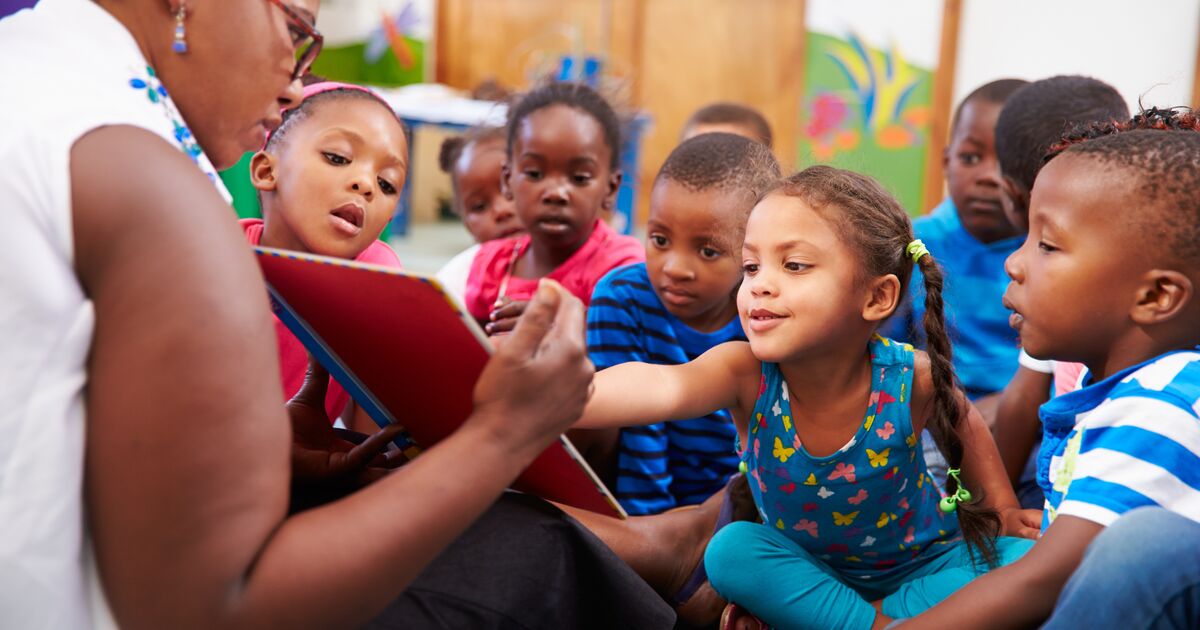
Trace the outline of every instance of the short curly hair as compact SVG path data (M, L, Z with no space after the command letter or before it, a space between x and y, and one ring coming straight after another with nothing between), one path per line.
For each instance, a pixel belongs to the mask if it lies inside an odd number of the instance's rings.
M713 189L746 191L750 196L756 198L774 184L781 176L780 166L772 153L765 145L733 133L715 132L693 137L679 145L668 155L655 180L669 180L680 184L692 191L703 191Z
M781 169L771 150L761 143L732 133L714 132L696 136L678 145L667 158L655 179L655 186L664 181L674 182L693 192L716 190L741 194L744 202L740 207L740 215L732 217L735 228L729 235L731 242L740 246L748 216L758 199L774 186L781 177Z
M1128 182L1139 203L1139 211L1134 220L1148 236L1158 239L1158 248L1171 252L1196 269L1200 271L1200 132L1200 121L1194 113L1183 108L1169 110L1153 109L1141 112L1127 123L1101 123L1079 128L1056 145L1051 156L1075 156L1096 161L1103 167L1112 169Z
M731 124L743 126L753 131L760 142L769 148L773 146L773 134L770 124L758 110L743 104L730 102L716 102L702 107L691 115L683 127L685 131L695 126L703 124Z
M998 118L995 133L996 154L1003 174L1030 191L1049 148L1059 140L1063 134L1076 125L1094 122L1106 122L1129 119L1130 113L1124 99L1111 85L1093 78L1073 75L1052 77L1034 82L1016 91L1005 102Z

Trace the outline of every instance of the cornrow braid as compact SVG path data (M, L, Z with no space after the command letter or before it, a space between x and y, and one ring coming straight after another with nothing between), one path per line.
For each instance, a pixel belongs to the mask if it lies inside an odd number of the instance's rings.
M374 93L351 88L338 88L314 94L306 98L295 107L282 111L282 120L280 126L268 136L264 149L271 150L280 143L292 130L303 122L315 111L325 104L341 100L360 100L378 103L382 107L394 118L404 131L406 139L411 142L409 129L387 102Z

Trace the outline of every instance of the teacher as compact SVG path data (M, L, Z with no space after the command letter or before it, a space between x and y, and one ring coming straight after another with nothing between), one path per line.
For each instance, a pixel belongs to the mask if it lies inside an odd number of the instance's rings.
M215 173L261 142L300 95L299 79L320 49L316 0L46 0L0 22L0 202L5 220L0 236L0 535L0 626L28 628L141 627L348 627L370 623L414 627L435 623L537 627L583 620L626 626L670 625L670 610L602 545L542 502L496 498L526 465L577 417L587 397L593 369L585 358L581 304L552 283L542 287L510 341L492 358L475 389L475 412L460 430L399 471L347 497L289 517L290 427L279 393L278 363L264 285ZM549 597L544 591L520 601L510 591L543 589L549 580L559 593L594 591L624 600L578 611L590 598L559 596L551 606L530 606ZM520 565L521 558L539 558L526 544L561 559L560 567ZM452 594L457 574L472 576L473 593ZM404 591L425 578L437 583Z

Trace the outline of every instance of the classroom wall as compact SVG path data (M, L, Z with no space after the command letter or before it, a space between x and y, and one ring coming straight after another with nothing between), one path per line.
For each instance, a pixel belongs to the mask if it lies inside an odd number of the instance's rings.
M530 79L553 70L558 56L569 53L603 54L609 61L609 74L623 101L646 110L654 119L643 154L639 219L644 218L648 187L663 160L676 143L682 122L699 106L717 99L741 100L760 108L776 130L776 152L787 169L796 166L806 11L803 0L438 0L437 80L468 90L489 77L516 88L528 87ZM1200 18L1200 0L1163 0L1141 4L1120 0L945 0L945 6L959 8L957 46L942 47L954 54L951 106L980 84L1002 77L1036 79L1063 73L1087 74L1111 82L1135 105L1139 95L1146 94L1146 104L1171 105L1193 103ZM937 32L924 24L907 24L901 15L893 25L898 32ZM927 201L938 198L937 182L929 182ZM948 120L934 120L934 131L945 130Z
M698 107L716 100L743 101L761 109L774 128L779 157L789 167L794 163L799 99L804 2L795 0L566 0L440 0L438 28L437 80L466 90L489 78L511 87L526 88L534 78L553 73L562 54L596 53L607 59L606 89L620 103L647 111L653 119L643 145L637 222L644 220L648 189L661 163L676 144L684 120Z
M1007 0L1000 2L987 0L965 0L960 27L954 94L955 103L980 84L997 78L1012 77L1033 80L1059 74L1085 74L1113 84L1129 101L1131 110L1136 110L1138 97L1144 95L1146 104L1163 106L1192 104L1197 52L1197 36L1200 31L1200 3L1196 0L1158 0L1146 3L1133 3L1123 0Z

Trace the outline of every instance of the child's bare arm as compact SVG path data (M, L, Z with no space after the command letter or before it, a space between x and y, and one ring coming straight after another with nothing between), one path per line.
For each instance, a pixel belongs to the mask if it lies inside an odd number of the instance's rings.
M1001 518L1002 534L1036 538L1038 533L1037 520L1022 512L1010 482L1007 477L996 446L986 422L962 392L956 392L959 405L965 412L958 420L957 434L964 450L961 465L963 483L977 496L982 495L981 505L995 510ZM913 409L921 409L920 413L914 413L914 430L918 432L924 428L933 410L933 387L928 358L924 353L918 353L915 364Z
M903 624L904 629L963 627L967 628L1021 628L1037 626L1049 616L1064 585L1079 565L1089 544L1104 528L1097 523L1063 514L1054 523L1025 556L1013 564L999 568L975 580L935 607Z
M679 365L656 365L641 363L627 363L614 366L597 373L595 379L595 391L575 428L609 428L697 417L724 408L739 410L739 402L746 399L748 386L752 388L758 379L759 365L746 342L730 342L713 348L691 362Z
M1048 399L1052 376L1021 366L1004 390L998 403L995 424L995 441L1010 481L1015 486L1019 480L1033 447L1042 429L1038 417L1038 407Z
M1037 538L1040 524L1040 512L1036 510L1022 510L1007 476L998 451L989 429L979 412L962 397L967 410L966 416L960 420L959 435L963 445L963 480L970 489L983 493L981 505L996 511L1001 520L1001 535Z

